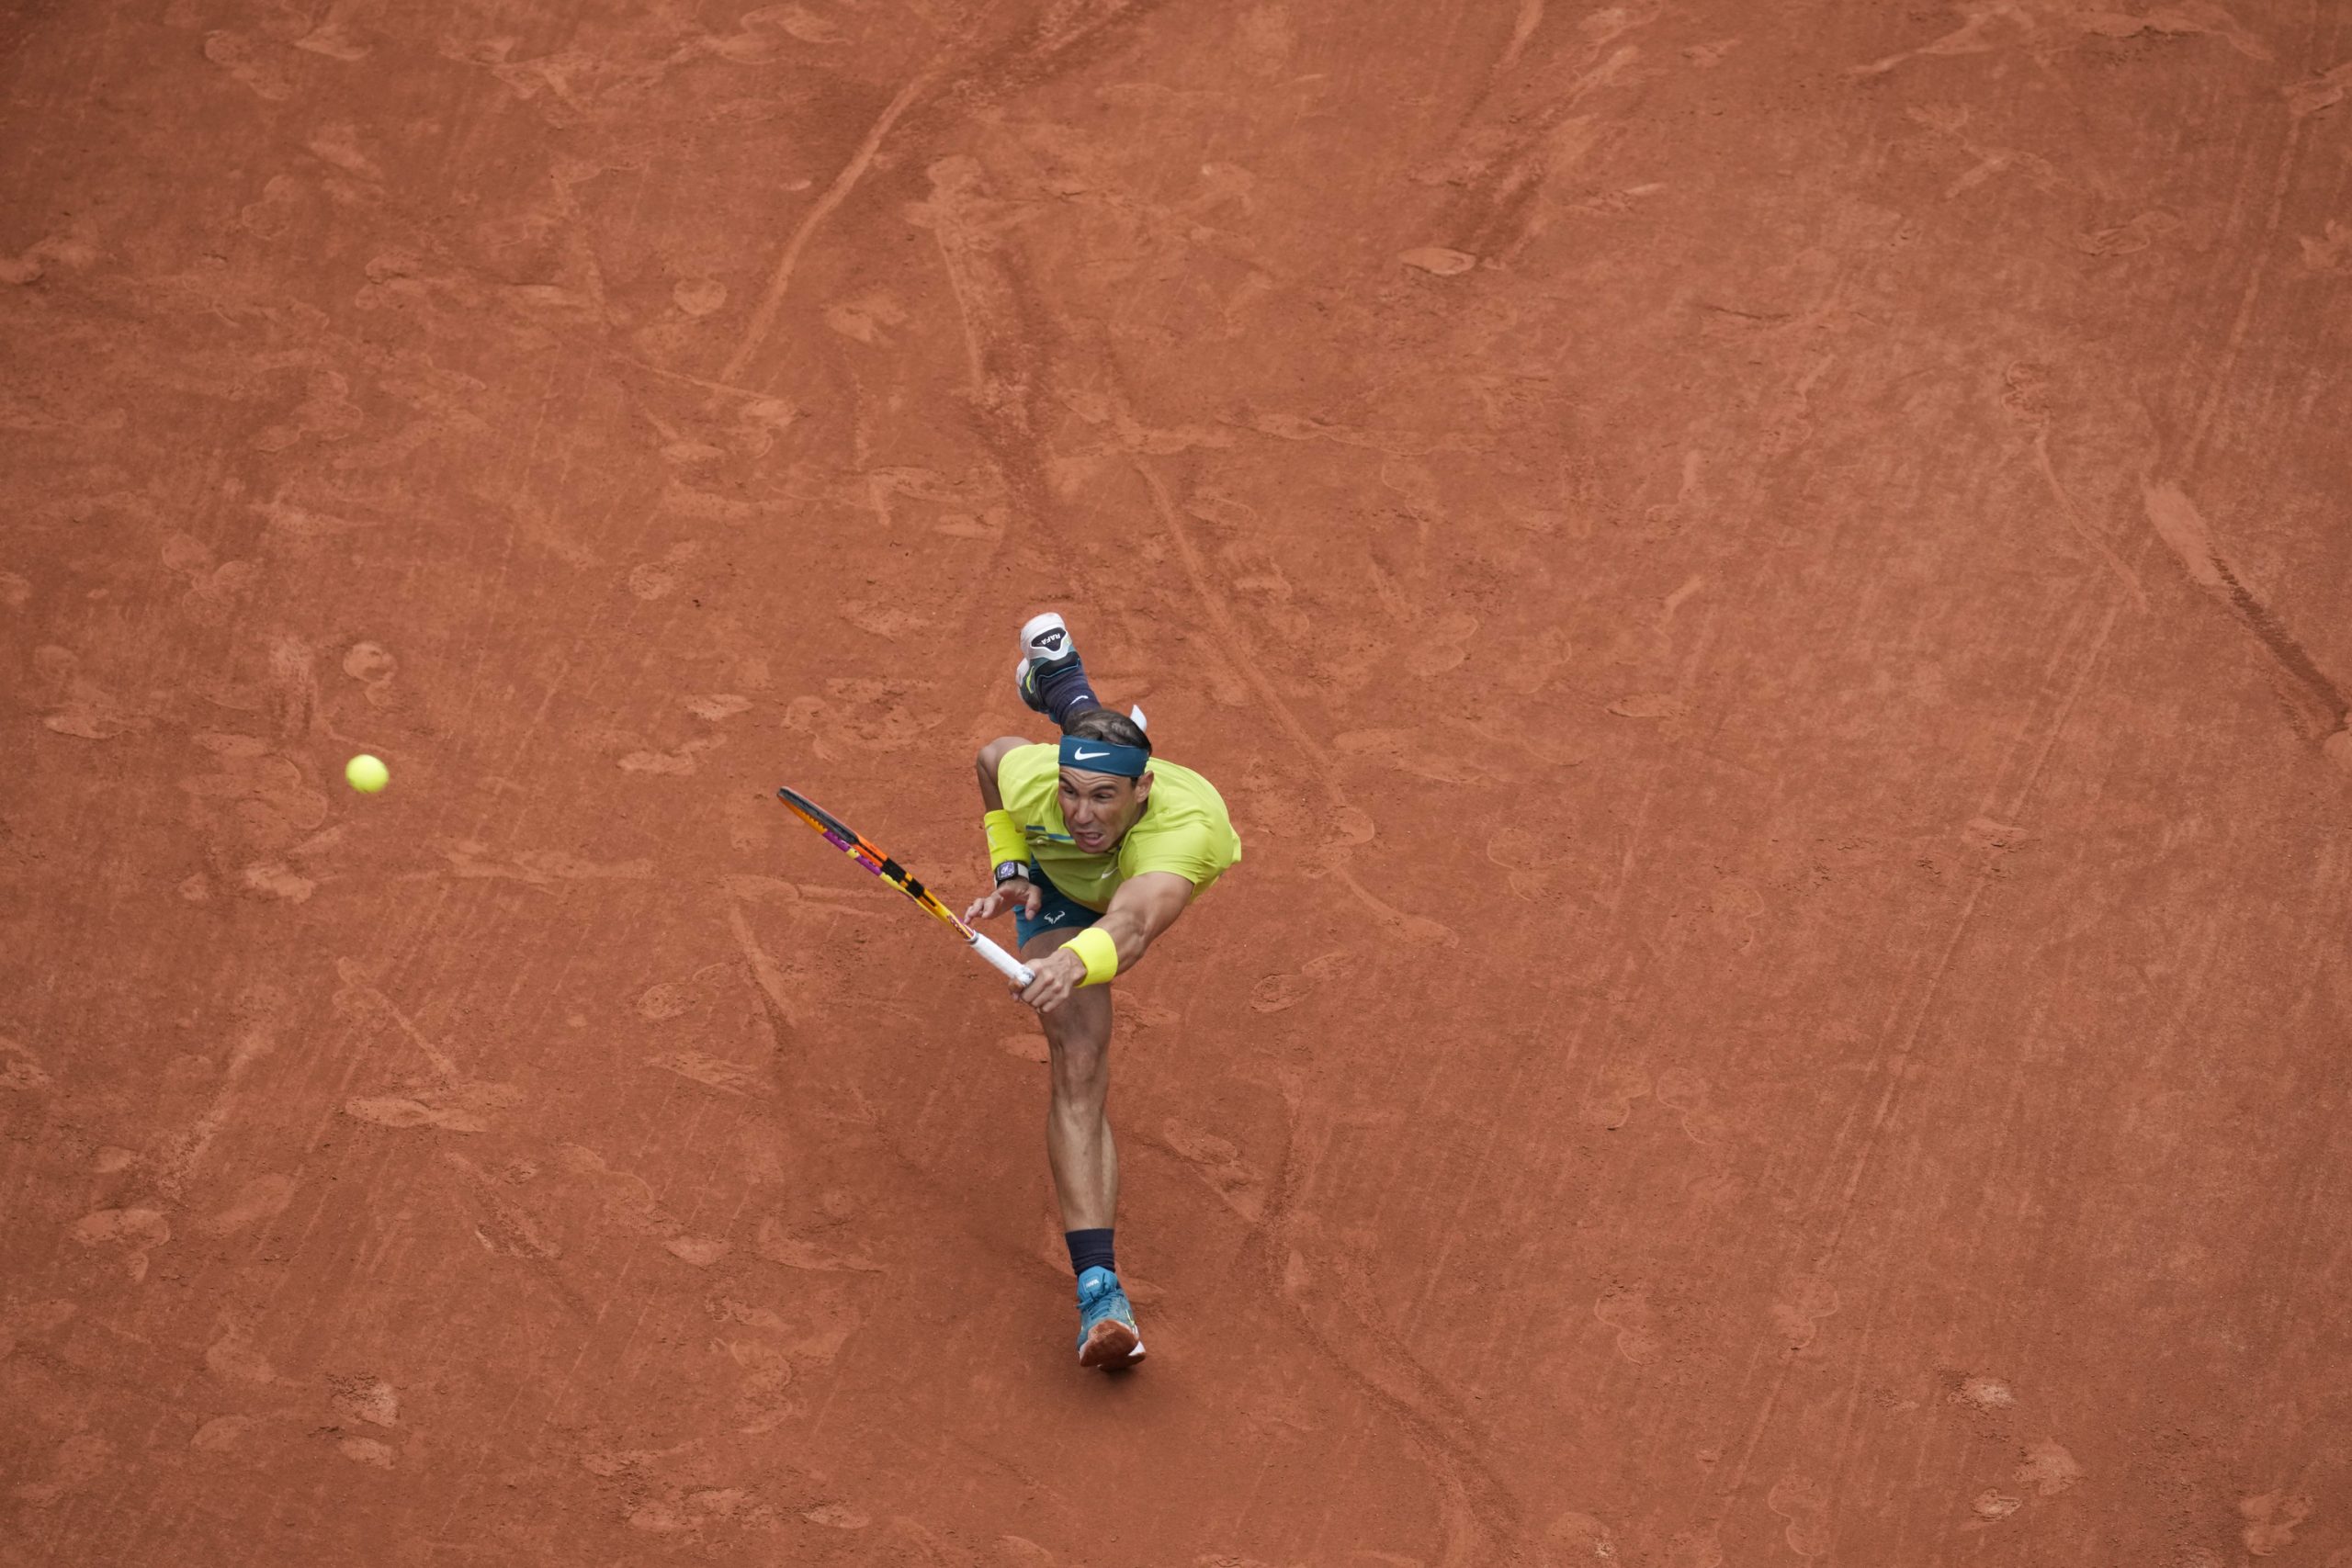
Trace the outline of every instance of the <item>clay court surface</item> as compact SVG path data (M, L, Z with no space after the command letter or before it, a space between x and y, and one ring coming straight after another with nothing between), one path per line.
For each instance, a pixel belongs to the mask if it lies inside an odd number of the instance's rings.
M2352 311L2352 12L2331 3L1650 4L812 0L17 3L0 34L0 1562L14 1564L1559 1565L2206 1568L2352 1563L2352 973L2346 392ZM1121 1253L1151 1355L1132 1377L1084 1373L1041 1144L1046 1077L1034 1020L949 936L785 815L774 786L805 788L963 903L984 877L971 750L1017 728L1011 631L1038 607L1065 608L1101 683L1227 793L1249 858L1116 987ZM390 761L376 798L340 782L356 750Z

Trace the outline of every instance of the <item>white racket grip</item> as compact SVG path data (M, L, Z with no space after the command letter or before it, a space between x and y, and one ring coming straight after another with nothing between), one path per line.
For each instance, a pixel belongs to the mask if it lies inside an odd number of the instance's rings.
M981 957L1007 978L1024 987L1034 981L1034 973L990 938L976 931L971 934L971 945Z

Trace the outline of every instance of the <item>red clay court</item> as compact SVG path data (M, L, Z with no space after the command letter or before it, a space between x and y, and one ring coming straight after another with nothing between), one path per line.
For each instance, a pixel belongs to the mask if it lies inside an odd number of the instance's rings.
M2352 8L2324 0L1348 4L1303 0L16 0L0 17L0 1563L14 1564L916 1564L922 1568L1568 1568L2352 1565L2351 738ZM1083 1373L1046 1166L1036 1021L949 937L785 815L775 786L807 789L960 903L985 882L972 749L1025 723L1008 673L1022 616L1064 609L1103 688L1229 799L1248 857L1116 990L1121 1258L1152 1353L1134 1376ZM359 750L390 762L380 796L341 783Z

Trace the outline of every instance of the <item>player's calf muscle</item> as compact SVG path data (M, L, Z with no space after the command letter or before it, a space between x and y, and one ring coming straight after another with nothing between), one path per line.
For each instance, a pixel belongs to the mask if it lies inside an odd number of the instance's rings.
M1107 1042L1094 1037L1077 1043L1063 1043L1052 1048L1050 1066L1052 1085L1057 1097L1100 1101L1107 1085Z

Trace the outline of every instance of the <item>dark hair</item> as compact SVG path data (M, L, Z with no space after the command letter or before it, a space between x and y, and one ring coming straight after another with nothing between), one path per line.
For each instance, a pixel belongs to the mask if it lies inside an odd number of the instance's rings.
M1134 748L1150 755L1152 749L1150 739L1143 728L1126 716L1108 708L1097 707L1073 716L1064 726L1065 734L1085 739L1096 740Z

